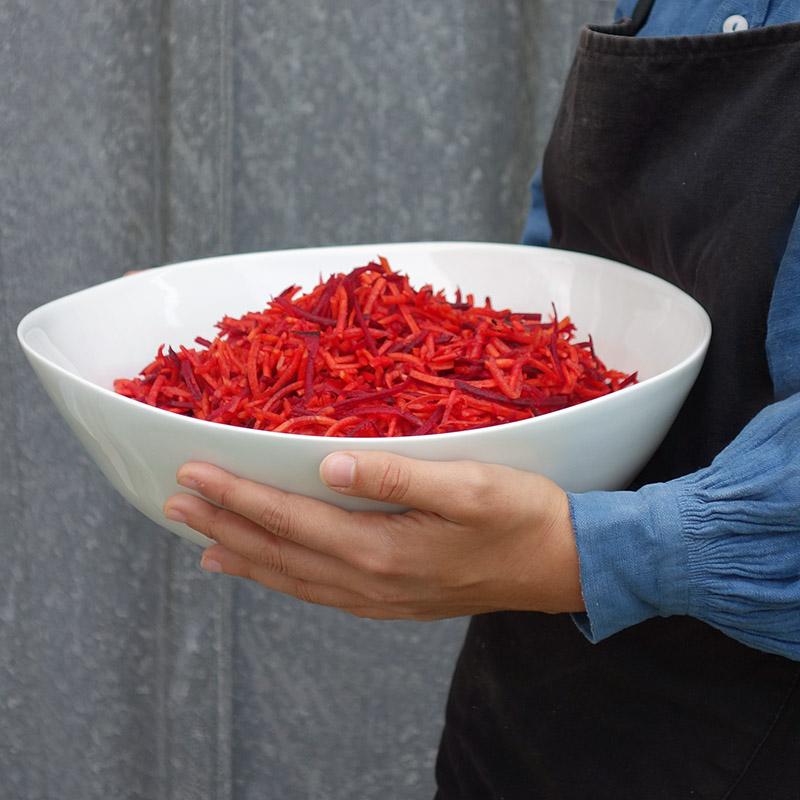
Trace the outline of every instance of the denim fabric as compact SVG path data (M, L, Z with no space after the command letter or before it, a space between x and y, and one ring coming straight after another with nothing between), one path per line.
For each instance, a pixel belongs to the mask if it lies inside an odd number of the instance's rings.
M709 467L668 483L645 486L637 492L603 492L569 495L580 558L582 586L588 613L574 616L578 628L594 643L650 617L687 614L716 627L739 642L800 661L800 326L800 211L779 268L772 296L765 346L777 402L758 415ZM800 21L800 0L673 0L656 2L640 36L690 35L719 32L726 16L740 13L752 27ZM531 185L532 202L522 241L527 244L547 246L551 233L539 169ZM636 0L621 2L616 17L631 16Z
M800 661L800 393L766 408L708 468L671 482L646 486L636 492L602 492L570 495L570 504L580 553L583 590L588 614L574 616L578 625L591 641L598 641L646 618L682 613L704 621L737 640L762 650Z
M746 19L750 28L796 21L800 18L800 4L795 0L657 0L648 19L638 35L645 36L712 34L721 32L723 23L730 15L741 15ZM616 18L631 17L637 0L622 0L617 7Z

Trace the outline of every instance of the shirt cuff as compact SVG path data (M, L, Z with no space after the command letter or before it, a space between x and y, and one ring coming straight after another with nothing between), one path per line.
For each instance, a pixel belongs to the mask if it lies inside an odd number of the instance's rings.
M568 495L580 562L580 577L586 613L573 615L574 622L589 640L596 643L626 628L652 617L687 614L689 602L688 550L681 530L681 513L677 491L677 481L645 486L637 492L594 492Z
M719 629L728 636L758 649L800 661L800 392L761 411L714 461L711 466L670 482L646 486L635 492L598 492L568 495L577 545L586 614L574 616L579 627L593 643L653 616L689 615Z

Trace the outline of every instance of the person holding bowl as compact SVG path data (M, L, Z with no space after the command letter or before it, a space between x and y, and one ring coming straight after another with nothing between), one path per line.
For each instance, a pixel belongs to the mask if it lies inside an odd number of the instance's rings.
M696 298L711 315L715 333L700 378L662 446L628 491L568 494L542 476L475 462L433 463L378 452L334 453L320 464L323 481L340 493L398 503L414 509L404 514L356 513L237 478L209 464L185 464L178 481L209 500L182 493L169 499L164 513L217 541L201 557L205 569L256 580L266 587L369 618L422 620L474 615L454 674L437 766L438 798L796 798L800 789L800 184L800 0L628 0L620 3L615 25L584 29L543 165L534 180L525 242L587 252L627 263L665 278Z

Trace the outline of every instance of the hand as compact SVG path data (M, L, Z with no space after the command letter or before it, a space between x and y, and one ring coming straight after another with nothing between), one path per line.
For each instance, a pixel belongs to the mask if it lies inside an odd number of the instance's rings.
M165 516L189 525L218 542L204 552L201 564L207 570L243 577L309 602L337 607L360 617L427 620L505 610L560 612L583 610L576 548L565 493L545 477L505 467L468 462L436 462L413 460L379 451L331 454L321 463L321 477L331 488L343 494L381 500L413 508L405 513L349 512L329 504L238 478L216 467L200 463L188 463L178 471L178 483L201 493L210 503L194 495L176 494L165 503Z

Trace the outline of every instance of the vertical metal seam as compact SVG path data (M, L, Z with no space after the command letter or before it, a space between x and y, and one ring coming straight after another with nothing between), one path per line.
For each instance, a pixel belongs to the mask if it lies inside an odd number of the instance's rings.
M157 264L163 264L168 257L170 217L169 213L170 109L172 85L169 43L173 21L172 0L154 0L154 15L155 19L152 100L154 137L153 158L153 228L155 248L154 259ZM157 617L154 621L155 629L155 695L157 700L155 712L156 784L160 797L167 798L172 796L169 763L170 733L168 719L168 637L171 573L174 567L173 544L164 536L154 545L159 552L157 584L158 590Z
M219 37L219 103L218 188L219 206L218 210L219 238L218 246L226 252L230 252L232 231L232 179L233 103L233 15L232 10L233 0L220 0Z
M217 251L229 253L232 248L232 225L233 121L234 109L233 82L233 0L221 0L219 7L219 66L218 85L219 99L217 169L218 191L218 234ZM234 655L233 650L233 581L224 580L219 582L219 598L217 622L217 657L216 792L216 800L232 800L234 794L232 769L233 727L233 701L232 692Z
M19 510L19 530L24 531L31 530L32 526L25 524L26 519L30 517L29 509L34 505L24 500L28 493L24 486L20 465L22 450L20 433L22 424L21 417L18 410L24 402L25 385L21 382L14 385L15 402L11 404L10 437L13 441L16 457L8 470L0 473L10 478L9 484L16 484L19 500L14 504ZM13 321L17 313L12 313L10 291L0 291L3 313L3 326L7 335L3 343L9 362L13 365L12 344L16 338L16 331ZM48 713L42 701L42 694L36 693L31 704L34 710L35 727L37 731L38 757L44 759L41 763L47 764L46 754L41 744L44 740L43 731L48 728ZM34 676L32 686L47 684L47 672L42 670L43 664L36 659L31 670ZM0 288L5 289L5 278L2 229L0 229ZM50 797L52 784L50 768L39 773L43 776L44 789ZM30 574L30 563L26 561L23 565L26 575L25 586L33 587L33 582L27 579ZM13 517L16 509L9 507L7 516L3 515L4 522ZM26 786L32 791L30 781L26 775ZM20 602L18 598L14 604L18 611ZM0 643L7 643L0 637ZM27 543L31 537L25 537ZM14 496L9 492L8 497Z
M156 1L157 29L155 33L155 41L153 103L155 144L153 150L153 190L154 194L153 213L154 240L156 247L153 260L158 264L163 264L169 257L170 215L169 211L171 146L170 128L172 83L172 68L169 44L173 20L172 7L172 0Z

